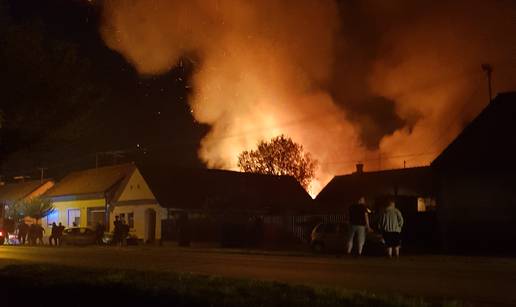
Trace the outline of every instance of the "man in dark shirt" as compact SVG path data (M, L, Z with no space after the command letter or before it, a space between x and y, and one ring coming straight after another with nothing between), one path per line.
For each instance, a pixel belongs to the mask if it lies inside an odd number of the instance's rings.
M121 223L119 215L115 216L115 221L113 222L114 226L113 233L113 242L111 242L115 245L118 245L121 241Z
M29 245L35 245L36 243L37 233L36 226L33 222L32 224L30 224L28 231L28 237Z
M363 253L362 252L366 237L366 231L370 231L369 223L369 219L366 206L365 205L365 198L361 197L359 201L349 207L349 221L350 227L348 235L347 246L347 253L350 254L352 250L355 236L357 237L358 244L357 248L357 252L359 256Z
M18 227L18 238L19 242L21 245L25 245L27 239L27 235L29 230L29 225L26 224L24 220L23 219L21 223Z
M56 241L58 246L60 246L62 242L62 236L65 229L65 225L64 227L60 221L57 227L56 236L57 240Z
M58 227L54 221L51 226L52 226L50 238L49 236L49 245L51 246L53 245L57 246L57 239Z
M43 237L45 231L43 227L39 224L34 224L35 226L36 239L35 240L37 245L39 241L39 244L44 246Z

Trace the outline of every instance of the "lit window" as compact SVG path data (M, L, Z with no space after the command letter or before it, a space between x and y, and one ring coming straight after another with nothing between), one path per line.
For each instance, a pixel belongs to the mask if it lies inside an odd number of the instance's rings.
M99 222L103 222L105 218L105 208L103 207L94 207L92 208L88 208L87 211L87 225L91 227L95 227Z
M419 197L421 198L418 198L417 207L417 211L420 212L425 212L426 210L426 200L427 199Z
M80 226L80 209L68 209L68 227L76 227Z
M47 225L52 225L52 223L54 223L58 224L59 220L59 211L55 210L53 212L48 215L47 216Z

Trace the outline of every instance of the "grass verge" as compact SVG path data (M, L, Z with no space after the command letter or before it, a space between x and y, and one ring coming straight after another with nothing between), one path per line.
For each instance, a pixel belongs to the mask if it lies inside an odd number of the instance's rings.
M63 305L70 306L125 306L224 306L228 307L237 306L253 307L258 306L298 306L302 307L337 306L458 306L453 302L429 302L419 298L410 298L399 296L379 296L374 294L287 284L283 283L187 274L146 272L122 270L109 270L77 268L49 265L12 265L0 270L0 297L8 299L6 306L22 306L26 305L49 306Z

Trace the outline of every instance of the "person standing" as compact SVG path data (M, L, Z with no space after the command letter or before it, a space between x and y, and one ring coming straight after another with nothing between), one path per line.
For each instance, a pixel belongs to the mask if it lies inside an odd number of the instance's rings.
M57 237L58 227L54 221L52 224L51 234L49 238L49 243L51 247L53 245L57 246Z
M35 237L36 243L37 245L39 241L40 246L41 245L44 245L43 236L45 231L43 227L39 224L34 224L36 225L35 227L36 239Z
M24 245L26 245L25 244L27 240L27 235L29 230L29 226L26 224L24 220L23 219L21 223L18 227L18 238L19 244Z
M347 248L347 254L350 255L352 251L355 238L357 236L357 254L360 256L362 253L366 238L366 232L370 231L369 220L367 209L365 203L365 198L361 197L358 202L354 204L349 207L349 221L350 225L348 233Z
M16 224L14 220L12 219L4 219L3 222L3 229L5 233L4 234L5 237L4 238L6 244L10 244L10 238L9 234L15 233L16 228Z
M36 232L37 234L36 225L33 223L29 225L28 232L28 237L29 245L35 245L36 243Z
M127 238L129 234L129 226L126 222L124 218L120 219L120 225L120 246L127 246Z
M62 242L62 236L65 229L65 228L60 221L57 227L56 236L56 241L58 246L60 246Z
M400 253L401 239L401 233L404 222L403 216L399 210L395 206L395 202L391 200L379 220L379 229L382 231L385 242L387 249L387 257L392 258L393 250L394 248L395 257L398 258Z
M117 216L115 216L113 232L113 239L112 243L115 245L119 244L121 239L121 227L120 218L117 214Z

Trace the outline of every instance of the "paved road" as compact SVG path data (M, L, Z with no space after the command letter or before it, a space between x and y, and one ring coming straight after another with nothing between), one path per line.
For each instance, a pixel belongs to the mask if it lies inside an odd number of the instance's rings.
M420 256L406 257L397 261L375 258L304 257L273 254L248 254L209 249L195 249L168 247L144 247L122 248L95 247L81 248L68 247L63 248L1 246L0 251L0 267L14 263L52 263L77 266L165 271L188 272L242 278L251 278L303 284L312 284L350 289L365 290L377 293L393 293L438 298L459 299L488 305L495 304L516 305L516 259L508 258L457 257L447 256Z

